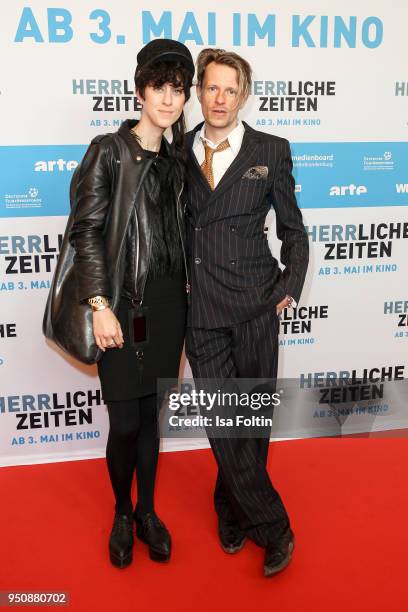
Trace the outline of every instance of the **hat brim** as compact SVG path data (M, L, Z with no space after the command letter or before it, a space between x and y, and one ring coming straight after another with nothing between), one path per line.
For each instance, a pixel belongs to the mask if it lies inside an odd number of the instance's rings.
M187 58L183 54L173 51L168 52L164 52L158 55L144 65L150 65L157 62L162 61L172 61L179 62L186 68L190 71L192 75L194 75L195 69L193 61Z

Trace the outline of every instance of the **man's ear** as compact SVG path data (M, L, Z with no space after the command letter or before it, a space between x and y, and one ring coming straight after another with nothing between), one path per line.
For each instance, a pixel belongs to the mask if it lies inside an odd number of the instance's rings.
M200 103L201 103L202 90L200 86L198 84L196 87L196 91L197 97Z

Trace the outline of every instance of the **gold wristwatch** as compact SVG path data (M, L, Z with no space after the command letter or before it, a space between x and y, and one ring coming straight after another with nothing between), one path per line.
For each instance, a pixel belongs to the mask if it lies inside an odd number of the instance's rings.
M97 295L91 298L88 298L87 303L91 306L93 311L100 311L110 307L110 305L108 299L102 296Z

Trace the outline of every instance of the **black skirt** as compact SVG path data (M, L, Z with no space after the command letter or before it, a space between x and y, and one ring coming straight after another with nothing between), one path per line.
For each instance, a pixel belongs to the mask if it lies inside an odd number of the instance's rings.
M184 343L187 307L184 274L172 277L168 276L146 282L143 305L148 308L149 335L147 344L143 349L143 358L141 362L137 357L135 348L131 345L129 330L129 310L133 308L131 301L124 298L121 299L117 316L122 328L124 339L123 349L107 349L98 364L98 371L104 401L119 401L137 398L157 393L157 378L178 378L180 359Z

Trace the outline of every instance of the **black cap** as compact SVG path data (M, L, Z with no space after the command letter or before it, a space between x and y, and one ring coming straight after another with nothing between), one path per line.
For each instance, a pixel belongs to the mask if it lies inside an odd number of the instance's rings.
M173 61L180 62L191 74L193 77L195 69L192 56L188 48L183 44L177 41L170 39L155 39L150 42L141 49L137 56L137 60L136 75L143 68L155 62L162 61Z

